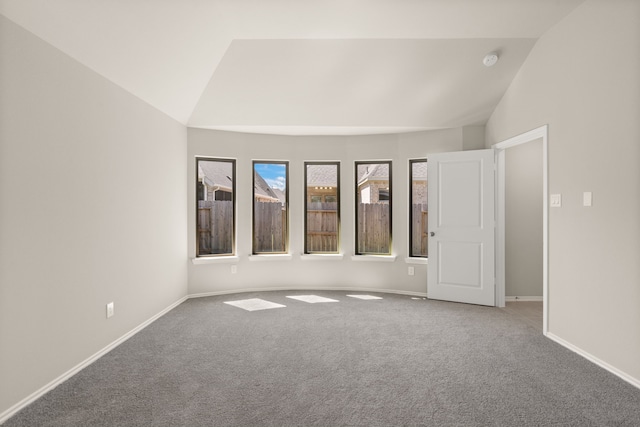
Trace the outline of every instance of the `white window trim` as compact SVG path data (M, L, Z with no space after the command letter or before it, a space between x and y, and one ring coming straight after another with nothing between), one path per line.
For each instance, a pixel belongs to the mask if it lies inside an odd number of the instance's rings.
M226 256L222 255L220 256L203 256L194 258L190 258L193 265L213 264L236 263L240 260L238 256Z
M397 257L396 255L357 255L355 254L351 256L351 260L354 261L377 262L395 262Z
M293 258L291 254L253 254L249 256L249 261L289 261Z
M344 254L341 253L337 254L329 253L325 254L313 253L311 254L301 254L300 259L303 261L340 261L344 259Z

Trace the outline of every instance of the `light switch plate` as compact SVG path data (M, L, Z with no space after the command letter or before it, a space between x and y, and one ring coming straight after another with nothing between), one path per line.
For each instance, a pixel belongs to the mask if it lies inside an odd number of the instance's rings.
M584 192L583 195L583 206L588 207L592 206L592 192Z
M550 197L550 206L553 207L561 207L562 204L561 199L561 194L551 194Z
M111 302L106 305L106 317L109 318L113 316L114 314L114 302Z

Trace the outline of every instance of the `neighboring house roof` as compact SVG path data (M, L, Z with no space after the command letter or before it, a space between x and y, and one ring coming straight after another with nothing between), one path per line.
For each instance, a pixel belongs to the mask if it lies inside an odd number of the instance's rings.
M335 166L331 165L314 165L314 167L308 170L307 183L307 187L322 186L337 186L337 174ZM358 183L361 184L367 180L383 179L388 179L389 175L388 168L388 164L383 163L381 164L360 164L358 170ZM413 172L412 177L414 181L427 181L427 162L417 162L413 164Z
M229 162L216 162L200 161L198 164L198 178L204 182L208 187L217 187L222 190L232 191L232 164ZM275 201L279 201L284 203L286 197L282 191L270 188L266 181L256 171L255 178L256 195Z
M198 179L202 181L208 186L213 187L219 187L224 190L228 191L232 191L233 186L232 173L232 163L224 161L198 161Z
M422 161L418 162L412 163L412 180L415 181L423 181L427 180L427 162L425 161Z
M326 186L337 187L337 169L335 165L309 165L313 167L307 168L307 187Z
M275 193L282 205L285 205L286 203L286 195L284 191L280 189L273 189L271 190Z
M214 162L200 161L198 164L198 178L209 186L217 186L230 192L232 188L232 164L228 162ZM307 177L307 187L322 186L337 186L337 172L334 165L313 165L314 167L309 169ZM383 179L388 179L389 174L388 169L388 164L384 163L378 164L361 164L358 168L358 185L368 180ZM256 194L285 202L285 197L284 192L276 189L272 189L262 177L256 171L255 176ZM427 176L427 162L418 162L413 164L413 180L426 180Z
M257 196L261 196L272 199L275 201L280 199L274 191L267 183L259 173L254 171L254 177L255 193Z
M373 164L362 164L358 165L358 186L368 180L382 180L389 179L389 167L388 163L377 163Z

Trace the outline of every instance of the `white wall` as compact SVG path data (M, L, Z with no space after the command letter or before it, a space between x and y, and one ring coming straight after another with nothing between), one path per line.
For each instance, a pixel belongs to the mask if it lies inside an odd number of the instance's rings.
M543 184L542 167L542 140L540 139L506 149L505 154L505 280L506 297L519 297L536 296L543 297Z
M540 39L487 123L487 146L549 123L549 194L562 193L562 208L549 208L549 332L618 370L640 384L640 199L640 78L640 2L633 0L587 0ZM582 207L583 191L593 191L593 207Z
M477 150L485 148L485 126L484 125L480 126L468 126L462 127L463 146L463 150Z
M462 150L462 129L390 135L311 137L280 136L236 133L189 128L189 188L189 257L195 257L195 156L207 156L237 158L237 205L238 251L237 274L231 274L231 264L189 265L189 294L196 294L251 289L352 287L420 293L426 293L426 265L415 265L415 276L408 276L405 260L408 255L408 158L426 158L429 153ZM350 260L354 250L354 164L355 160L392 160L393 252L397 257L396 262L359 262ZM249 261L251 252L252 164L253 160L288 160L290 164L290 251L293 260L261 262ZM341 162L341 248L345 256L342 261L304 261L299 257L303 250L304 161L336 160Z
M186 200L186 128L4 18L0 17L0 217L0 419L11 407L186 295ZM115 302L115 317L106 320L105 303Z

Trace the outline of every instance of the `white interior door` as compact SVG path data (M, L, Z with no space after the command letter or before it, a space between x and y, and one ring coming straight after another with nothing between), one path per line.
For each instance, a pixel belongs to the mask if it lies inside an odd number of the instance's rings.
M495 226L494 209L495 177L494 150L481 150L434 154L428 157L428 200L429 256L427 292L428 298L458 302L495 306L494 230Z

